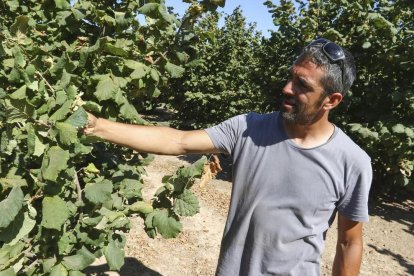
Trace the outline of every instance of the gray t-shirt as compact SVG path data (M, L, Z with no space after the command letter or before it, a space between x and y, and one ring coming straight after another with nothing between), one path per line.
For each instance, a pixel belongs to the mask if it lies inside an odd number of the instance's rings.
M369 190L372 178L372 171L369 156L337 127L329 141L317 147L308 149L301 148L288 138L283 127L281 116L276 112L268 114L251 113L234 117L218 125L206 130L216 147L232 156L233 164L233 186L229 212L221 246L221 250L216 275L224 276L243 275L319 275L321 254L324 246L324 235L332 222L336 210L353 221L368 221L368 209L367 205Z

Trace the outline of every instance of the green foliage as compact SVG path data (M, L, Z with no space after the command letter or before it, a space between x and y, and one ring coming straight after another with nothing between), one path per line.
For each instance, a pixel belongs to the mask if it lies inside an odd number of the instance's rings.
M175 237L182 229L178 216L194 214L198 209L188 190L197 174L176 174L181 182L188 182L181 190L167 193L152 202L144 202L141 193L143 182L141 176L152 157L106 143L82 135L81 129L87 122L87 111L114 120L146 124L138 115L170 80L183 75L185 63L191 61L193 54L192 45L195 41L192 27L198 16L187 13L181 21L168 11L163 1L97 1L79 0L72 4L69 0L28 1L10 0L0 2L1 19L0 24L0 132L0 274L9 275L83 275L80 271L104 254L111 269L119 270L124 262L125 231L130 229L129 214L140 215L146 222L153 218L151 236L158 232L167 237ZM204 1L198 5L208 10L222 2ZM181 201L179 209L165 202L175 202L179 197ZM145 15L145 23L139 23L137 14ZM193 167L179 171L194 171Z
M198 59L188 63L186 73L182 78L171 81L169 98L165 101L178 111L175 124L185 128L197 128L210 126L238 114L252 110L257 110L261 99L254 77L257 72L258 59L256 54L260 47L260 34L255 31L255 26L246 24L245 19L240 8L236 8L231 15L226 16L224 27L218 28L219 15L214 13L202 19L198 25L197 34L199 38L197 45Z
M350 1L336 0L303 2L298 0L299 6L295 8L294 2L286 0L275 6L270 0L265 2L271 12L278 29L266 43L263 55L266 59L264 66L270 68L271 74L263 75L264 91L271 85L280 89L285 81L284 72L278 72L274 66L289 65L302 47L317 36L322 36L337 42L351 51L356 59L358 74L357 80L339 110L331 118L346 130L371 156L374 170L374 190L386 190L403 186L414 188L414 146L413 132L414 126L414 62L412 58L414 51L414 5L409 1L390 1L380 0Z
M193 216L199 211L199 204L198 200L190 190L194 183L196 178L202 177L203 167L207 160L205 156L188 167L180 167L175 174L166 176L163 179L164 185L159 188L156 193L156 199L153 205L156 208L162 208L151 213L146 216L145 224L147 232L151 237L153 235L158 231L163 237L168 238L176 237L182 229L182 224L176 219L180 216ZM148 207L145 206L137 206L143 211Z

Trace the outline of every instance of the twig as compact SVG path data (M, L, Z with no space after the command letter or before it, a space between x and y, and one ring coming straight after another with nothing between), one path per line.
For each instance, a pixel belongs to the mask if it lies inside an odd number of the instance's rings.
M35 195L31 198L30 202L34 202L33 201L38 199L42 197L43 197L42 190L40 189L36 191Z
M81 201L82 201L82 192L78 176L76 170L74 173L74 181L76 185L77 189L78 200Z
M56 94L54 89L53 88L43 75L38 71L36 71L36 74L42 78L45 82L46 84L53 93L54 94Z
M40 265L38 260L36 260L34 261L25 268L24 269L22 272L24 273L30 270L33 266Z
M161 59L162 57L163 59L168 61L167 57L165 56L169 53L166 51L163 53L159 53L161 57L158 57L152 64L152 65L156 65Z

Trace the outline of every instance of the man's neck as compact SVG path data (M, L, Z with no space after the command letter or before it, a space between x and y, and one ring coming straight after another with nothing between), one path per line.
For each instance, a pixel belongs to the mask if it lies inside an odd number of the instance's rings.
M325 117L311 124L303 125L291 122L283 118L283 124L285 131L287 135L294 143L303 148L311 148L319 146L327 142L334 132L335 128L333 124L329 122L327 117Z

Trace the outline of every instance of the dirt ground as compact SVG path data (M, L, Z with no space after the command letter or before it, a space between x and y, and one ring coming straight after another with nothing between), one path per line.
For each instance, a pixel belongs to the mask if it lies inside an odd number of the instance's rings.
M205 187L201 188L196 184L193 188L200 200L200 213L192 217L182 218L183 232L175 239L166 240L160 237L151 240L144 232L142 218L133 218L133 228L127 236L127 244L125 250L125 264L120 273L109 272L104 259L99 260L87 270L87 275L133 275L154 276L161 275L166 276L189 275L214 275L218 257L221 237L224 227L231 189L230 174L228 169L221 173ZM384 200L379 203L372 202L370 208L370 222L364 225L364 246L363 261L360 275L414 275L414 198L402 198L394 201L401 203ZM173 173L179 166L195 161L196 157L186 157L156 156L151 165L147 167L148 176L144 177L146 183L144 194L147 199L151 198L155 190L159 186L164 175ZM336 224L334 223L327 236L326 246L321 265L322 275L330 275L335 252L336 234Z

